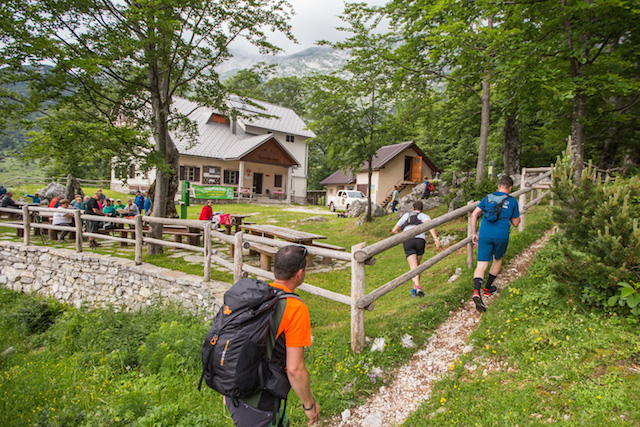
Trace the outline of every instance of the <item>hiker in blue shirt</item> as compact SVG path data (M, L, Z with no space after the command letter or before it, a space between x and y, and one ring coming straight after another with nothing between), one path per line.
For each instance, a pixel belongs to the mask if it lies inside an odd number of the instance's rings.
M508 176L503 176L498 183L498 191L486 196L475 209L471 216L472 235L473 243L478 246L477 257L477 264L474 274L474 287L473 300L479 313L486 311L486 306L482 300L481 291L484 296L488 297L497 291L497 287L493 284L500 269L508 245L511 225L517 227L520 223L520 214L517 200L509 195L513 186L513 180ZM491 261L492 263L485 286L482 287L485 272ZM483 217L479 233L477 229L477 220L481 213Z
M152 203L150 198L148 192L145 192L145 196L144 207L145 215L150 216L151 214Z
M424 181L424 185L425 185L421 199L425 199L425 200L429 199L429 198L431 194L432 185L429 181L427 176L425 176L423 177Z
M139 212L142 212L144 208L144 195L143 197L140 190L138 190L137 192L136 190L136 195L134 200L134 204L138 207Z
M392 212L396 212L398 209L397 210L397 205L399 202L399 187L400 186L396 185L392 194L392 206L391 210Z

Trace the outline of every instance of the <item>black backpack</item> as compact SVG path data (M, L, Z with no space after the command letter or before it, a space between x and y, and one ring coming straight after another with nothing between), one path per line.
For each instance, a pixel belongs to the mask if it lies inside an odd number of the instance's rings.
M483 220L490 222L495 222L499 219L503 204L506 199L507 199L508 195L496 195L492 193L487 196L487 198L484 209L482 209L483 216Z
M409 217L405 223L401 225L401 229L404 231L405 228L410 225L419 225L424 223L418 218L419 213L410 213Z
M280 301L286 298L300 298L295 294L283 291L258 280L244 278L240 280L225 293L223 306L215 317L202 347L203 372L198 387L200 391L203 379L209 387L230 398L237 404L237 399L246 399L265 389L280 398L285 399L291 387L286 376L280 368L269 364L274 345L279 322L273 322Z

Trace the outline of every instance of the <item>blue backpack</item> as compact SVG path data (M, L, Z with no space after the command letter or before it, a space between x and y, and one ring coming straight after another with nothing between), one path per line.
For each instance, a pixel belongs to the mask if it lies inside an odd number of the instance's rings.
M490 222L495 222L499 219L503 204L506 199L509 195L496 195L492 193L487 196L485 204L482 210L483 216L483 220Z

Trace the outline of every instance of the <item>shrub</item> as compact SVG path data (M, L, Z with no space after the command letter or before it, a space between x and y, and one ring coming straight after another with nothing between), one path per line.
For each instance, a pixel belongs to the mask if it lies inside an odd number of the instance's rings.
M55 300L48 300L41 298L25 299L21 300L19 305L16 309L16 319L27 334L38 334L44 332L54 323L56 319L64 310L64 306Z
M620 302L621 298L611 299L614 295L621 295L623 288L617 283L638 281L640 272L640 228L638 222L640 211L640 180L637 176L626 180L621 178L601 180L594 168L590 165L584 170L580 181L577 186L572 180L574 169L567 162L559 161L555 169L552 190L560 205L553 210L553 218L564 232L561 247L561 255L552 264L552 270L561 279L578 287L583 292L583 300L589 304L605 308ZM623 313L639 312L628 305L616 305Z

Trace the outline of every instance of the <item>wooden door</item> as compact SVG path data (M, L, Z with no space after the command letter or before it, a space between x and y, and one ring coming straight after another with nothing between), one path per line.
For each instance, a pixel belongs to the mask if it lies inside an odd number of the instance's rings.
M411 178L412 182L419 182L421 179L421 172L422 158L420 157L414 157L412 163Z
M253 176L253 185L255 194L262 194L263 186L263 174L261 173L254 173Z

